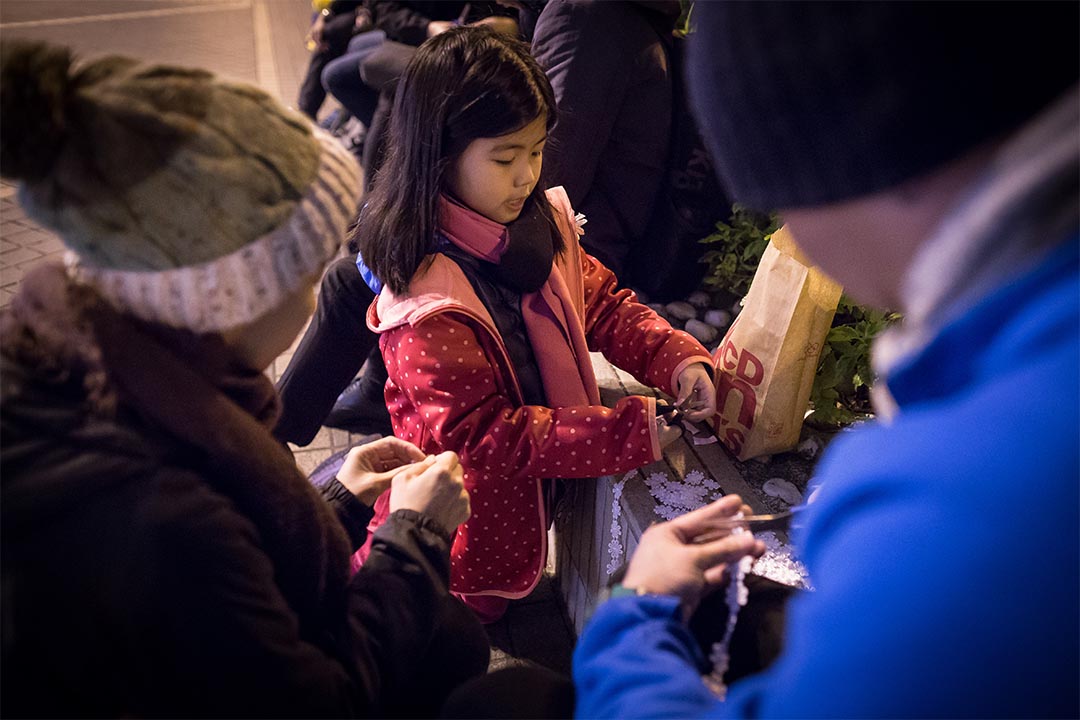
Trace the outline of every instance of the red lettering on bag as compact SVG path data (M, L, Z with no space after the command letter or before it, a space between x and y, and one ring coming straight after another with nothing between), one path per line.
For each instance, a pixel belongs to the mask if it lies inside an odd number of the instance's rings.
M740 351L730 339L739 319L737 318L728 332L722 345L716 352L716 362L723 370L734 371L735 375L754 386L760 385L764 378L764 368L760 360L752 353L745 349Z
M763 363L752 353L744 349L740 350L730 339L738 319L736 319L722 344L715 352L717 403L718 434L731 451L737 455L741 452L746 439L746 433L753 427L758 400L755 388L763 382L765 374ZM730 409L738 413L729 412L728 406L733 392L737 394L737 407ZM741 427L729 427L736 424Z
M724 422L729 394L733 391L737 392L741 397L741 404L738 414L738 423L748 430L753 426L757 401L756 394L753 387L743 379L722 372L717 374L717 409Z
M724 437L724 441L734 454L738 455L742 451L742 447L745 437L743 433L737 429L731 428L726 431Z
M760 385L764 377L764 369L760 360L750 352L744 349L739 356L738 365L736 371L737 376L754 386ZM752 365L755 370L754 376L747 372L747 368Z
M729 340L725 340L723 345L718 352L719 357L724 370L734 371L737 366L738 356L738 352L733 343ZM732 357L731 361L728 360L729 353Z

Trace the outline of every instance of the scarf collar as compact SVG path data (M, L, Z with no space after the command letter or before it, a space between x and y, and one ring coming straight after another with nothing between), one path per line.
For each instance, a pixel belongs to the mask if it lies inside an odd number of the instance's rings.
M519 217L505 226L476 213L445 194L442 198L448 205L445 213L440 210L440 229L454 244L490 265L490 271L499 282L521 294L535 293L546 283L554 261L555 233L558 232L531 197L527 199Z
M547 222L536 207L526 214L524 209L520 234L524 245L532 245L534 249L510 252L515 223L505 226L481 215L444 195L440 195L438 211L439 231L453 244L471 255L498 266L504 258L514 258L498 277L521 293L521 310L528 338L535 355L548 401L554 407L600 404L599 390L593 372L582 320L558 265L542 250L541 243L545 239L550 242L550 235L544 236L537 221ZM545 263L537 264L537 258L548 258ZM535 291L522 291L530 286L535 284ZM535 279L544 275L542 283ZM531 261L534 267L526 269Z

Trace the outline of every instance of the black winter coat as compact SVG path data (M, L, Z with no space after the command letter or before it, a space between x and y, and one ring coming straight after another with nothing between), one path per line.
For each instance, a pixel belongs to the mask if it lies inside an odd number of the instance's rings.
M214 460L205 451L163 430L112 390L110 377L87 372L86 337L27 356L26 345L42 351L42 339L78 334L63 313L46 307L46 321L3 318L0 421L0 481L2 485L2 715L7 716L351 716L412 710L430 714L453 682L485 669L488 651L481 627L448 592L449 540L423 516L402 510L376 533L370 561L349 580L347 566L333 566L309 592L288 586L287 569L322 563L310 547L277 548L265 520L252 516L245 499L215 477ZM334 480L322 493L347 529L354 550L363 540L371 511ZM313 514L288 520L296 537L337 538L348 546L332 514L321 511L312 497ZM435 679L425 675L427 658L443 649L442 634L454 633L452 663ZM256 488L273 498L272 478ZM306 620L298 607L318 607ZM123 351L150 354L136 344ZM174 387L182 404L187 387Z

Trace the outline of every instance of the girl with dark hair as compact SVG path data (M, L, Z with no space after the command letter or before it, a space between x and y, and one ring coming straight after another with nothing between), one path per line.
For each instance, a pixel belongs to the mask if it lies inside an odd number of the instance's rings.
M452 550L452 588L485 622L500 618L509 599L526 596L537 583L546 561L552 478L592 477L625 471L659 459L661 448L680 433L657 419L653 397L625 397L612 408L602 407L588 352L594 349L644 382L671 393L692 421L712 416L716 407L708 352L690 336L674 329L618 284L613 274L581 249L578 239L583 233L562 187L545 191L540 180L544 143L557 115L549 81L523 44L484 28L464 27L442 33L422 45L401 79L392 114L388 153L356 231L363 260L383 286L367 315L368 326L378 334L389 375L385 394L396 434L427 451L458 451L472 500L473 517L458 530ZM371 527L379 526L389 501L382 497Z

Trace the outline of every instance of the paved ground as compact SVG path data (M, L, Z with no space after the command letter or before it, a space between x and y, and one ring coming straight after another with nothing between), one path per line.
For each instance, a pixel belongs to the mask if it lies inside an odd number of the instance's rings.
M0 40L31 38L69 45L82 58L117 52L152 62L199 66L235 79L258 85L292 106L309 57L303 43L311 8L307 0L10 0L0 1ZM548 577L529 598L514 603L504 619L488 628L494 649L492 669L528 660L567 672L573 639L566 616ZM56 237L30 220L17 203L15 185L0 179L0 308L8 306L24 273L38 264L62 259L63 246ZM365 438L325 427L307 448L294 448L298 465L307 473L333 453ZM276 360L268 372L274 380L280 376L292 354L292 348Z

